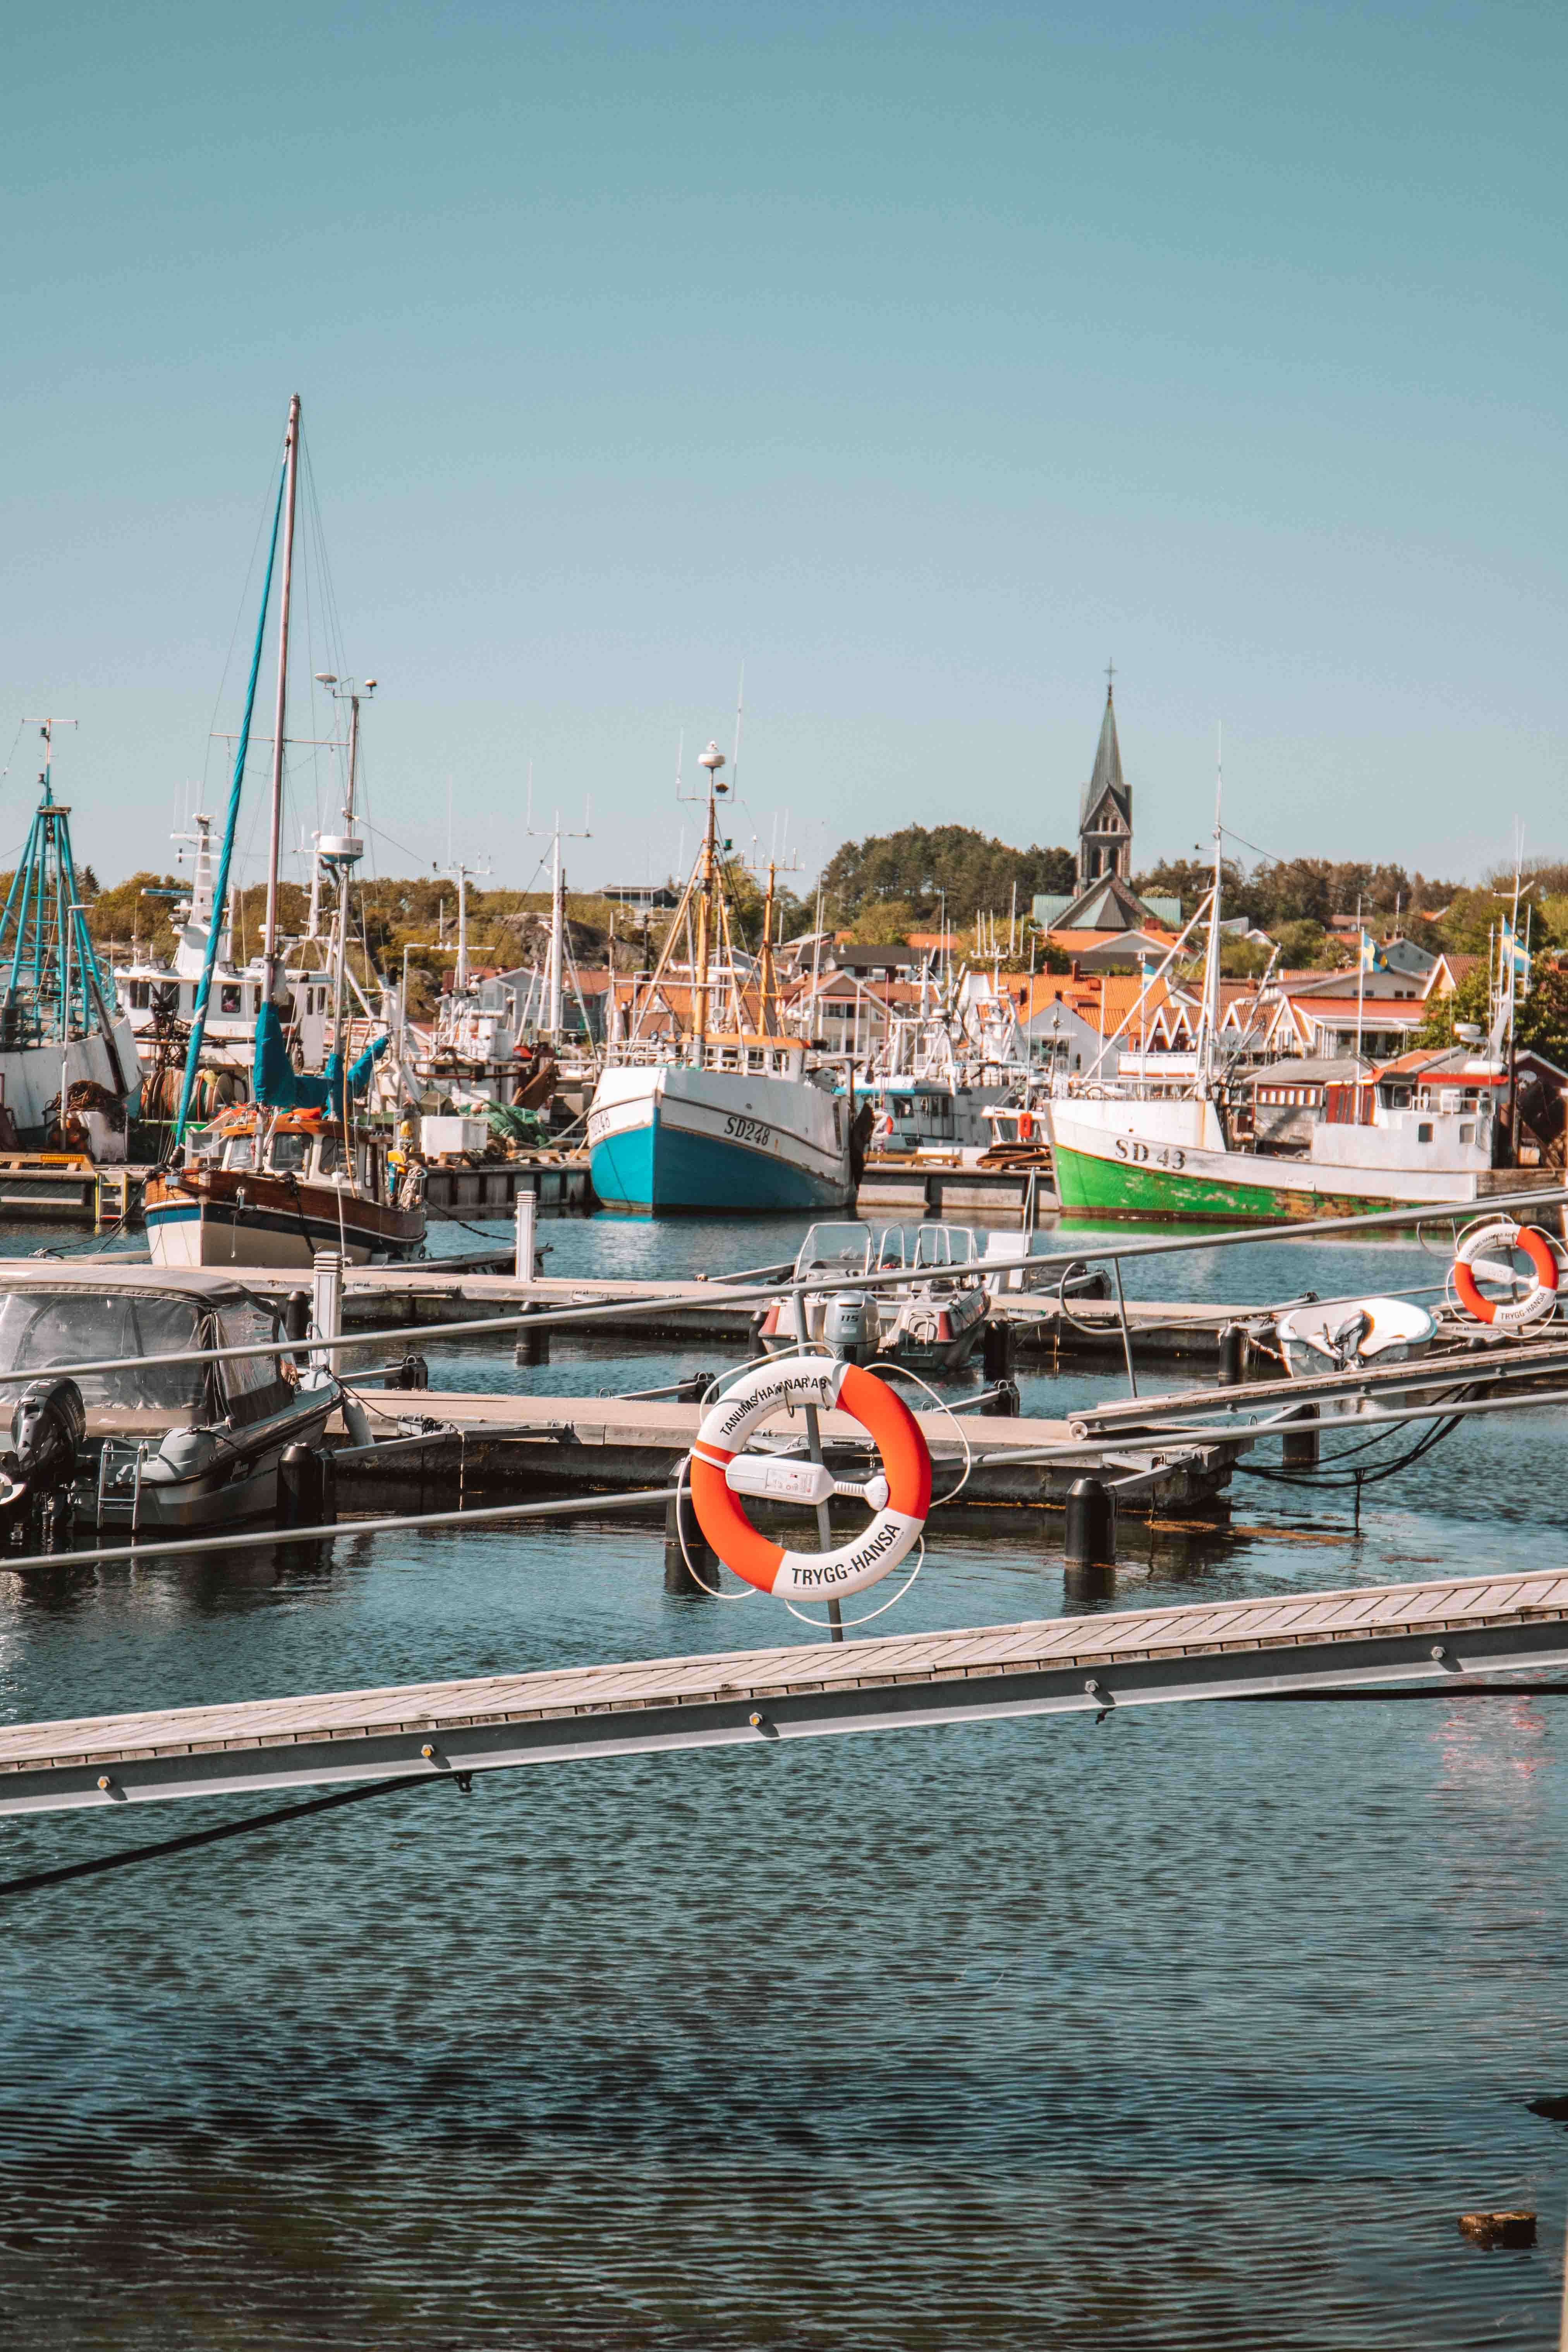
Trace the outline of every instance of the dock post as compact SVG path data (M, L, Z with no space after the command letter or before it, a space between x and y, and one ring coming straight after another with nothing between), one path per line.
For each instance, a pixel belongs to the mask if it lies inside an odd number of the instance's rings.
M1011 1380L1014 1370L1016 1346L1016 1331L1011 1322L989 1313L982 1329L982 1360L984 1378L992 1384Z
M664 1585L667 1593L680 1597L710 1597L720 1584L720 1563L699 1526L689 1488L681 1486L673 1491L666 1507Z
M520 1331L514 1348L514 1364L519 1367L549 1365L550 1360L550 1334L548 1329L532 1331L526 1328ZM525 1318L542 1315L547 1310L542 1302L523 1306L521 1312Z
M1316 1468L1320 1456L1320 1440L1317 1409L1311 1405L1303 1405L1291 1416L1298 1423L1310 1424L1299 1434L1285 1435L1282 1440L1281 1466L1287 1470Z
M1247 1349L1247 1334L1244 1326L1232 1320L1222 1327L1218 1335L1219 1365L1218 1383L1221 1387L1241 1385L1246 1378Z
M284 1447L278 1465L276 1521L281 1530L321 1523L322 1457L315 1449L300 1441Z
M333 1339L342 1337L343 1259L339 1252L323 1251L315 1253L313 1259L311 1313L318 1339ZM313 1350L313 1361L330 1370L335 1367L335 1355L331 1350Z
M1065 1559L1069 1570L1115 1563L1115 1499L1111 1491L1100 1479L1088 1475L1076 1480L1068 1491L1066 1511Z
M514 1273L517 1280L532 1282L536 1270L535 1233L538 1205L537 1196L533 1190L519 1188L514 1196L516 1231Z

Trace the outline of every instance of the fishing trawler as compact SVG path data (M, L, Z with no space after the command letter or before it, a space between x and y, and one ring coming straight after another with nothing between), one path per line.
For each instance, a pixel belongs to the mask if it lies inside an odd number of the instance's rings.
M56 803L52 789L52 719L38 721L45 750L37 806L22 857L13 874L0 921L0 1141L23 1150L68 1147L79 1129L95 1160L126 1160L128 1120L137 1107L141 1079L134 1039L99 965L79 898L67 806Z
M1357 1056L1330 1066L1289 1060L1243 1071L1239 1047L1222 1043L1220 998L1221 830L1215 808L1214 881L1150 984L1163 978L1201 920L1208 921L1201 1006L1191 1070L1178 1081L1151 1077L1146 1055L1139 1076L1100 1086L1093 1067L1049 1099L1054 1181L1062 1217L1277 1223L1483 1200L1489 1193L1555 1181L1518 1171L1500 1106L1509 1090L1519 958L1512 946L1500 961L1489 1049L1429 1079L1396 1065L1382 1071Z
M291 401L269 555L213 903L225 901L280 523L283 534L267 902L253 1046L251 1107L225 1113L204 1131L199 1146L146 1185L143 1212L153 1264L163 1265L309 1265L316 1250L335 1249L351 1264L382 1263L416 1255L423 1248L426 1230L422 1167L401 1157L357 1112L389 1035L377 1037L349 1066L344 1050L350 877L364 848L355 828L355 788L362 702L375 688L319 671L318 680L350 706L342 831L318 838L316 857L337 888L329 958L332 1049L319 1076L296 1068L288 1023L293 1002L283 982L278 916L292 566L300 403ZM196 994L175 1138L184 1134L198 1066L219 944L219 927L212 923Z
M748 969L732 936L730 879L715 816L724 756L711 743L700 758L709 779L704 839L650 981L639 986L623 1037L612 1041L592 1099L587 1126L593 1188L605 1206L639 1213L756 1213L844 1206L854 1195L850 1108L827 1075L808 1068L806 1042L784 1032L773 958L773 870L770 866L759 958Z

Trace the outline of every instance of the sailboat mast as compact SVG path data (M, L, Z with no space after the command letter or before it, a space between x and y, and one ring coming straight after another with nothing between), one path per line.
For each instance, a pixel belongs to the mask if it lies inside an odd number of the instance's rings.
M707 1040L709 1023L709 997L717 868L716 795L719 789L717 773L725 764L724 756L711 740L699 761L709 775L708 806L698 902L698 932L696 950L694 1039L700 1061Z
M552 912L547 981L547 1033L552 1040L558 1040L562 1025L564 952L564 893L561 850L561 825L557 814L552 849Z
M263 950L264 994L272 998L277 985L278 895L281 837L287 688L299 444L301 403L297 394L291 397L287 431L284 541L273 750L268 879Z
M775 901L775 864L770 859L763 912L761 968L760 1029L765 1034L776 1034L779 1027L776 1004L777 992L773 943L773 929Z
M1216 791L1214 832L1214 866L1209 920L1209 932L1205 972L1202 1022L1203 1037L1199 1066L1200 1091L1205 1095L1212 1091L1220 1012L1219 994L1221 924L1222 853L1223 739L1220 728L1216 724Z

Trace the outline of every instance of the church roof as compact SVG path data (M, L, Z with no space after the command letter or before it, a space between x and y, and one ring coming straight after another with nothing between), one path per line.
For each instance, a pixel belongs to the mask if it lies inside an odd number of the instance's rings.
M1131 790L1123 781L1111 687L1108 686L1107 700L1091 778L1085 787L1080 806L1080 831L1086 828L1108 794L1113 799L1126 825L1131 830Z
M1099 877L1048 925L1051 931L1122 932L1161 927L1157 916L1121 877L1111 873Z

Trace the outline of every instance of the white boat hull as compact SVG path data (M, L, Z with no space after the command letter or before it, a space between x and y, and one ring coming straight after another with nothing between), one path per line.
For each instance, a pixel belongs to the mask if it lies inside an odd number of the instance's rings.
M636 1211L726 1213L835 1208L848 1204L854 1192L845 1100L803 1079L672 1064L613 1066L600 1076L590 1111L588 1127L593 1189L605 1205Z

